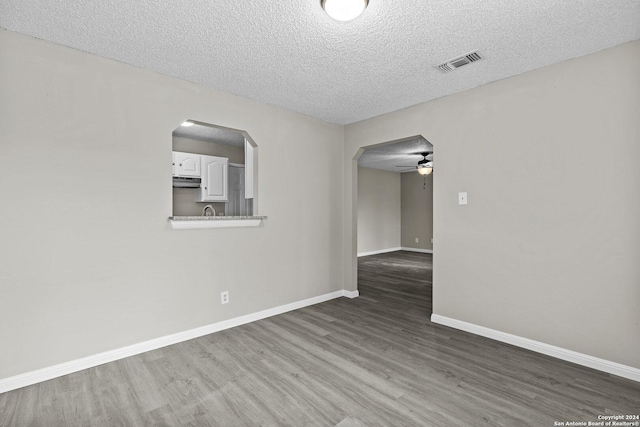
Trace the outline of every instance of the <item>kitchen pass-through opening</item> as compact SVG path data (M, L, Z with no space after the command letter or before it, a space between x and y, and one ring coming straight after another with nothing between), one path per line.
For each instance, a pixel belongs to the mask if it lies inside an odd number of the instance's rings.
M246 132L188 119L172 132L172 174L173 216L250 216L256 214L257 206L256 172L257 166L256 152L257 146Z

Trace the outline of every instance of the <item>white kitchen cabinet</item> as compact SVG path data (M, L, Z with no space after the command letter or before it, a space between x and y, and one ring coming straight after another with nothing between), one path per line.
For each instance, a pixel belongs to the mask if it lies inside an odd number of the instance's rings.
M200 201L205 202L224 202L228 201L228 158L224 158L214 156L200 155L201 167L201 197Z
M180 177L201 177L201 155L191 153L177 152L173 151L173 175Z

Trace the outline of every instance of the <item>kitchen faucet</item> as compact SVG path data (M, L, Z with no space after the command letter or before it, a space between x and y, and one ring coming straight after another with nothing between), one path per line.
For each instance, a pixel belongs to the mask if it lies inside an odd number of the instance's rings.
M203 208L202 212L202 216L216 216L216 212L215 208L211 205L207 205ZM206 211L209 209L209 212Z

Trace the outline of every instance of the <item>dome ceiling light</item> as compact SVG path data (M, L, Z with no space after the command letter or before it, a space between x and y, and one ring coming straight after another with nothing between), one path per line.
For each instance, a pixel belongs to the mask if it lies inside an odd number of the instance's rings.
M356 18L364 11L368 4L368 0L321 0L321 4L323 8L330 17L339 21L349 21Z

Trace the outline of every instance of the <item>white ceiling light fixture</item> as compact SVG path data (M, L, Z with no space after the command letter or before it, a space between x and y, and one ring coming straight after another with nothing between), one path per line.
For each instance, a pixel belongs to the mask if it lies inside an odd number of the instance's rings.
M420 165L418 168L418 173L421 175L427 175L431 174L433 169L432 166L429 166L425 164L426 165Z
M181 124L182 127L189 127L194 125L194 123L190 121L186 121Z
M368 4L368 0L321 0L321 5L328 15L332 18L339 21L349 21L355 19L364 11Z

